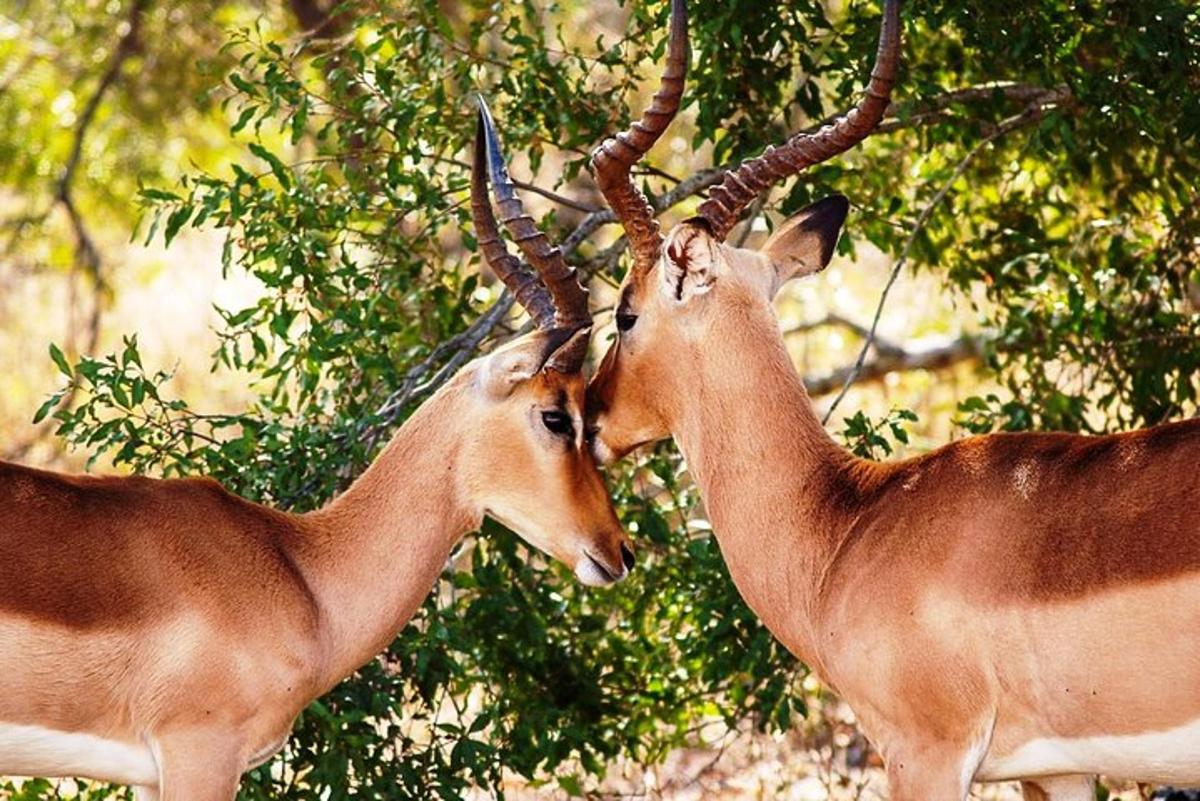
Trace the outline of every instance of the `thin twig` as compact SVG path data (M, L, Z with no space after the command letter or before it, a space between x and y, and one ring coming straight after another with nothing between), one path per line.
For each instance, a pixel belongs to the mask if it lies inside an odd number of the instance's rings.
M921 212L904 244L900 256L895 262L878 302L871 326L854 365L847 375L840 391L822 419L822 424L827 424L833 413L861 372L868 352L873 345L878 325L890 291L908 258L918 235L924 228L934 211L946 197L955 182L961 177L975 157L982 149L1006 133L1034 122L1044 116L1044 109L1040 106L1030 106L1023 112L1002 122L972 147L956 166L951 175Z
M588 214L600 211L597 207L588 205L530 183L521 181L510 177L510 182L518 188L535 193L556 203L579 211ZM433 160L455 165L467 170L471 170L471 165L458 159L434 155Z

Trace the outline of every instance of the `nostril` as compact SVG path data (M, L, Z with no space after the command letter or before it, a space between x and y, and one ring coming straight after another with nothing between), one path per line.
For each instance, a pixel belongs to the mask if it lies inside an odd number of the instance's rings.
M627 570L632 570L636 563L635 555L631 548L626 543L621 543L620 550L623 564Z

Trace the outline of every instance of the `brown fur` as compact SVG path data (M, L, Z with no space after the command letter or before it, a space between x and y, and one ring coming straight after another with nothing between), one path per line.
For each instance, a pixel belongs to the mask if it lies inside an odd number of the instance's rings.
M1200 718L1200 496L1200 420L1105 437L1058 434L1000 434L964 440L910 460L881 464L854 458L830 441L816 417L779 333L769 300L780 281L823 267L827 232L790 237L786 246L802 250L791 259L718 245L691 247L704 231L684 224L672 232L659 269L626 278L621 297L638 322L609 349L588 392L597 455L608 460L669 434L675 437L696 479L734 583L771 631L845 698L887 763L893 801L962 800L969 778L1034 778L1002 774L1001 761L1034 740L1164 732ZM1074 799L1087 780L1076 778L1028 784L1030 797ZM1152 758L1143 763L1143 778L1153 779L1158 766ZM680 276L680 269L704 274L704 284ZM692 254L686 266L668 261L680 251Z
M1055 433L1014 433L964 440L911 460L881 465L860 462L838 467L824 476L826 508L859 516L858 528L879 517L892 521L905 510L897 508L897 496L915 493L914 502L925 502L930 489L938 493L936 523L942 527L980 533L976 548L981 564L993 563L997 581L981 588L998 601L1063 600L1141 581L1157 581L1200 570L1200 541L1195 520L1182 512L1200 501L1197 486L1185 476L1200 457L1200 418L1129 433L1092 437ZM1024 470L1030 476L1025 494L1015 485ZM1007 532L1007 536L990 542L988 531ZM963 465L969 460L976 465L977 475ZM1154 486L1155 492L1140 491L1137 486ZM1139 454L1132 462L1127 454Z
M313 601L289 554L303 535L297 519L237 498L211 479L156 480L141 478L102 478L62 475L0 462L0 568L0 612L82 631L126 626L179 605L205 603L207 615L236 622L243 617L243 602L231 589L251 585L265 593L286 598L288 605L307 606L315 624ZM104 581L96 582L94 572L103 564ZM47 521L54 520L54 536L47 536ZM153 581L147 581L147 567L154 569ZM223 567L215 576L210 571L214 564ZM172 521L168 529L161 528L164 520Z
M309 515L290 515L238 498L209 479L165 480L68 476L0 463L0 723L87 734L154 751L159 788L143 788L146 797L174 801L231 799L242 772L267 758L285 742L292 721L304 706L387 646L428 594L457 540L490 513L512 522L518 533L574 567L586 552L612 576L625 575L621 548L628 545L582 437L583 378L542 368L547 348L538 333L467 367L414 414L367 472L333 503ZM546 431L540 413L550 408L570 414L578 434L569 442ZM0 752L0 772L12 768Z

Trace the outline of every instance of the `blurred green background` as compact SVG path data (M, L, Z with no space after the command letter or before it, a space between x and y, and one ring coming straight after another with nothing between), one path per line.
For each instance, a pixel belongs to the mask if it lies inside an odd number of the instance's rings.
M0 29L0 458L60 468L213 475L244 496L301 510L320 505L359 472L402 420L465 360L512 335L522 318L488 313L501 294L476 255L465 202L474 92L489 97L518 180L535 185L525 202L588 276L605 346L614 291L629 259L615 226L593 224L602 202L585 168L590 149L638 114L656 85L668 14L664 2L203 2L2 0ZM1185 0L1039 0L1015 5L973 0L906 3L903 73L887 121L861 147L772 191L731 239L756 245L783 216L834 190L854 204L835 264L816 278L788 287L777 304L790 347L822 414L846 381L894 265L907 254L860 375L829 419L829 430L861 454L882 458L929 449L958 436L999 429L1121 430L1196 414L1200 353L1200 9ZM244 782L244 798L426 798L564 796L851 798L873 787L872 760L841 711L755 621L731 586L684 465L667 444L611 472L611 485L643 555L631 579L608 591L589 591L496 525L464 542L426 606L388 651L305 713L285 753ZM639 176L669 224L694 212L714 167L731 163L853 104L871 67L880 10L875 2L692 2L693 60L683 112ZM20 799L122 792L61 782L19 782L2 791ZM789 772L765 776L754 764L795 763Z

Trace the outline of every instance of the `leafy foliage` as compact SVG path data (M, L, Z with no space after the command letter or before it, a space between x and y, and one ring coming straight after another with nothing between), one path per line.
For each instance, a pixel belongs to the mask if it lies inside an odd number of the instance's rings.
M224 269L251 273L263 286L257 303L224 312L214 370L243 374L259 395L252 409L209 415L172 396L168 374L143 367L134 338L110 357L57 362L78 394L75 406L57 413L61 435L134 470L169 475L205 472L247 497L302 510L317 507L361 470L396 424L472 352L512 332L517 320L482 329L496 293L476 272L464 201L472 93L487 94L521 168L555 172L554 190L595 202L584 167L588 149L627 121L663 47L665 3L635 4L624 38L590 39L601 15L588 4L470 3L450 12L431 0L389 8L353 3L344 37L288 41L253 27L229 35L225 94L232 135L246 150L228 169L194 172L173 188L146 187L147 237L169 241L186 227L219 226L228 232ZM949 181L949 192L913 239L912 264L944 276L949 291L977 308L991 342L984 367L1007 391L964 403L963 424L972 431L1034 427L1099 431L1156 422L1196 410L1200 289L1200 10L1184 0L1043 0L1014 7L968 0L940 0L906 6L906 54L895 123L851 154L816 169L770 198L769 208L788 212L835 188L851 194L856 208L845 249L867 241L896 254L922 211ZM612 476L620 513L645 555L631 578L609 592L590 592L494 525L463 543L464 555L387 652L306 711L285 753L244 784L245 798L458 798L471 784L496 788L505 770L579 794L595 784L615 756L650 762L690 739L696 722L712 716L782 730L805 711L796 687L805 670L770 637L736 595L676 452L666 445ZM874 3L853 3L842 18L828 19L821 2L694 3L693 72L680 131L719 162L749 155L794 129L839 110L863 83L874 48L879 13ZM887 454L913 418L896 411L881 423L854 414L845 435L865 455ZM570 257L598 281L618 277L622 268L587 238ZM560 203L541 222L559 238L589 218ZM658 173L642 178L656 195L676 184Z
M876 422L860 411L845 420L845 425L841 435L844 442L851 451L860 457L874 459L893 455L894 450L892 440L905 445L909 444L909 435L904 426L904 422L916 422L918 416L909 409L893 409L882 419Z

